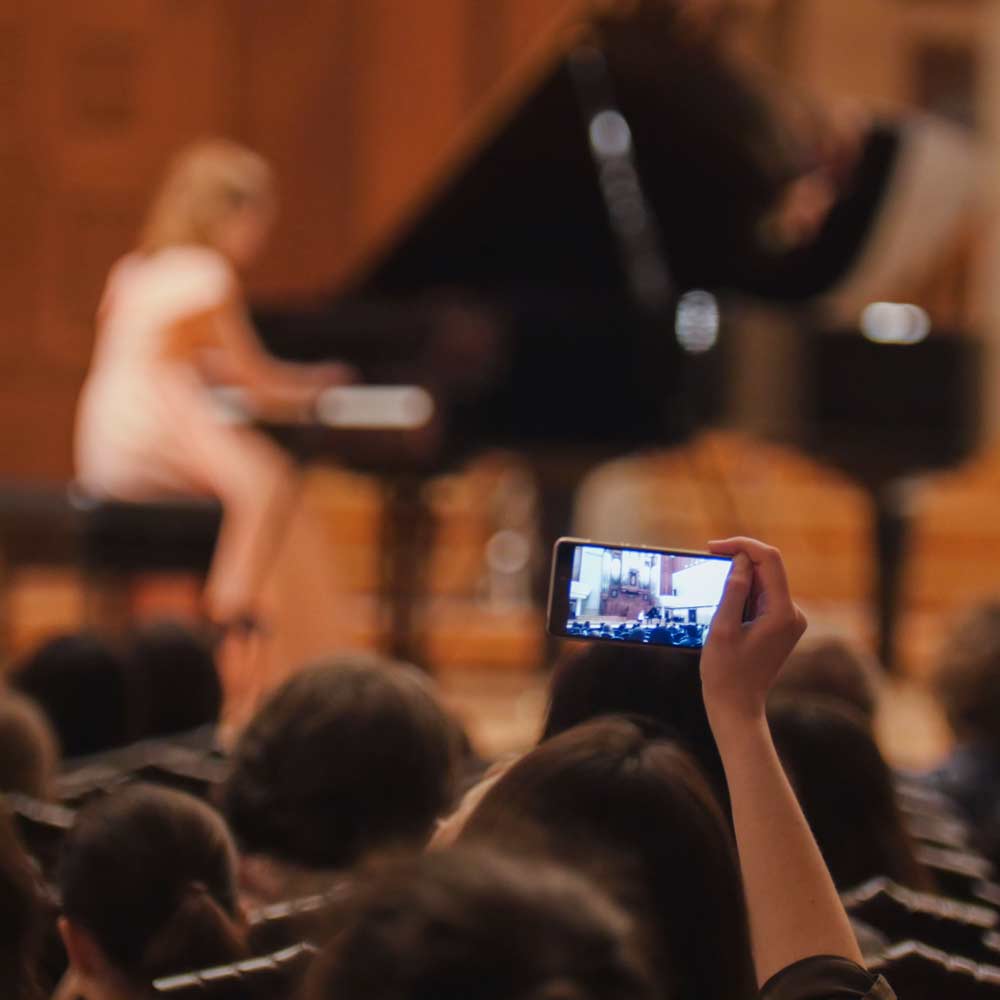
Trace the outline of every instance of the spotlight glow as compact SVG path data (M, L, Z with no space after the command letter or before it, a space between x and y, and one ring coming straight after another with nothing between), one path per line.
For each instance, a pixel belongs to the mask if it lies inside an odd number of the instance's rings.
M863 335L873 343L892 345L913 345L925 340L931 331L932 325L930 317L926 311L920 307L912 304L884 302L875 302L867 306L863 311L860 322L860 328Z
M693 354L705 353L713 348L717 343L720 326L720 312L717 299L711 293L701 290L694 290L684 294L679 300L676 316L676 337L683 350Z
M590 143L595 152L602 157L621 157L627 155L631 148L632 142L630 129L626 120L620 112L613 110L605 110L597 113L590 121L589 132Z

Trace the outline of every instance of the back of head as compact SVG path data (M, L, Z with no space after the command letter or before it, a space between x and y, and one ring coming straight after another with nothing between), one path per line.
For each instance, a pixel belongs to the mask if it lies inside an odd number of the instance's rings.
M58 741L50 723L40 708L27 697L9 690L1 690L0 695L0 792L7 793L14 792L40 799L48 799L52 793L52 785L59 757Z
M984 745L1000 753L1000 603L995 602L977 607L956 624L947 635L938 655L938 667L934 683L953 730L960 741Z
M876 876L886 876L899 883L916 888L926 888L926 877L915 858L898 809L891 772L881 754L864 717L836 699L804 699L775 698L768 705L768 719L778 752L837 886L842 892Z
M142 250L149 253L171 246L188 244L212 246L215 232L228 217L249 206L269 208L274 198L274 182L271 169L264 159L249 149L229 140L218 138L197 142L182 150L170 164L148 215L140 241Z
M487 851L453 851L431 853L382 870L361 892L348 913L343 929L318 963L306 993L307 1000L532 1000L651 1000L655 995L631 940L630 923L622 912L584 879L556 867L506 859Z
M36 1000L41 994L37 978L37 964L41 948L42 928L42 909L38 885L29 860L18 843L10 816L4 811L0 815L0 994L13 1000Z
M224 809L244 849L310 867L347 868L369 850L395 844L422 845L436 820L452 799L456 753L454 730L422 676L413 668L362 656L338 660L299 672L274 693L243 732L234 751L232 773L224 791Z
M246 954L238 912L235 881L235 850L223 820L209 807L186 793L137 783L83 808L67 840L58 874L65 918L91 935L115 970L134 986L145 987L155 978L232 961Z
M824 637L802 642L788 659L773 689L776 695L789 694L835 698L849 705L871 725L877 710L881 677L879 665L872 655L840 638Z
M130 740L128 697L124 662L110 644L94 634L85 631L54 637L12 668L11 685L33 699L42 708L54 727L64 755L70 757L93 753L123 745Z
M555 669L550 683L548 708L541 740L547 740L579 724L610 715L644 718L658 726L664 737L675 739L694 755L723 804L728 805L728 795L720 757L709 726L702 696L698 656L678 650L638 648L609 643L587 643L583 649L562 659Z
M676 744L649 738L636 723L621 719L605 719L579 726L547 741L513 765L485 795L463 829L462 842L481 841L536 849L612 881L622 902L642 915L651 955L656 956L661 977L671 985L671 995L715 1000L734 1000L755 995L746 913L733 841L720 809L695 762Z
M145 721L142 735L149 737L172 735L218 722L222 704L222 688L213 653L209 644L189 629L178 623L165 621L142 626L134 631L129 646L130 676L135 690L135 700Z

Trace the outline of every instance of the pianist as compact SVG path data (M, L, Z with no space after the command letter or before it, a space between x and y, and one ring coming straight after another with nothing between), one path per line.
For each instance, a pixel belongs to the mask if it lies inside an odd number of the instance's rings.
M203 599L204 615L220 631L248 632L257 626L257 600L294 500L296 479L289 460L270 440L255 430L223 423L208 392L213 382L241 386L261 413L306 411L325 387L347 380L348 370L342 365L302 366L276 361L262 349L247 319L238 274L254 260L267 235L275 208L271 169L259 156L230 142L212 139L185 150L173 163L150 210L138 247L112 267L99 310L96 350L78 408L76 431L77 477L82 488L93 497L138 501L187 494L214 496L223 504L223 524Z

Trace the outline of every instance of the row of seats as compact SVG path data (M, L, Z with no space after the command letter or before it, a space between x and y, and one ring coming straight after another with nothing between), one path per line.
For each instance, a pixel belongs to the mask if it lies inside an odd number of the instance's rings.
M158 979L153 982L153 994L174 1000L273 1000L289 1000L297 993L299 985L317 949L309 942L302 942L274 953L222 966Z

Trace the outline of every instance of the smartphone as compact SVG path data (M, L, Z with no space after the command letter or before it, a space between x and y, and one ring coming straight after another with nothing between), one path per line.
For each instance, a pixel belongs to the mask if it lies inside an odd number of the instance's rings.
M688 550L635 547L575 538L561 538L555 543L548 605L547 626L551 635L573 639L621 642L669 647L696 652L702 650L724 589L732 558Z

